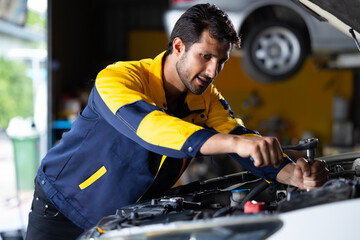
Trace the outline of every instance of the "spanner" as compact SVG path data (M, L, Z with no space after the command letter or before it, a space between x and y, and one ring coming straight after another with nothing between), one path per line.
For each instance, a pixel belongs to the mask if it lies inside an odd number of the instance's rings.
M314 160L316 152L316 149L318 145L318 138L308 138L300 141L299 144L295 145L282 146L282 149L285 150L296 150L300 151L303 150L307 150L307 158L310 164L312 164Z

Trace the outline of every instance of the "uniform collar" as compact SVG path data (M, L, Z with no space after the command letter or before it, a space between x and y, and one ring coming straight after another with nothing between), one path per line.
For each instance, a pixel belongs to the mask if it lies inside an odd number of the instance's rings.
M153 95L152 98L157 106L167 110L167 105L163 83L163 76L162 74L163 66L162 62L164 57L165 51L155 57L149 69L149 85ZM190 111L196 111L205 109L205 105L204 94L209 90L210 86L207 91L201 95L196 95L188 92L185 100L188 106Z

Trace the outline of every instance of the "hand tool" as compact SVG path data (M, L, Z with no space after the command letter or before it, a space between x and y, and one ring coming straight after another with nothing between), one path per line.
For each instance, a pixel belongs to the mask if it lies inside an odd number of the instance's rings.
M307 154L307 159L309 162L309 164L312 164L314 160L316 153L316 148L318 145L318 138L308 138L300 141L299 144L295 145L282 146L283 151L286 150L296 150L300 151L303 150L307 150L306 156Z

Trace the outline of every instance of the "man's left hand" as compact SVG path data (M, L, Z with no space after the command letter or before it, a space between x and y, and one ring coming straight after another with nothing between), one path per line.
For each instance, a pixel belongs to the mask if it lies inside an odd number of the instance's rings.
M325 161L316 159L310 166L309 162L303 158L299 158L296 162L296 164L287 164L278 174L276 178L277 181L286 184L292 185L297 187L301 189L310 189L321 186L328 180L328 176L329 172L326 165Z

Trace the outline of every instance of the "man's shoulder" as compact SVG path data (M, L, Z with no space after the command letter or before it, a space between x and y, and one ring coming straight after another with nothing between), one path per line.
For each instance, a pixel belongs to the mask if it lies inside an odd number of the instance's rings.
M116 62L113 64L108 66L106 69L116 70L119 71L123 70L130 71L135 71L133 72L140 71L144 71L144 70L149 68L153 61L153 59L147 58L149 59L145 59L134 61L120 61Z
M208 88L203 94L204 97L214 97L223 99L223 97L214 84L211 84Z
M142 73L146 72L151 71L153 65L161 65L161 62L164 52L154 58L154 59L150 58L146 58L139 60L119 61L109 65L103 70L107 71L105 70L123 71L135 73Z

